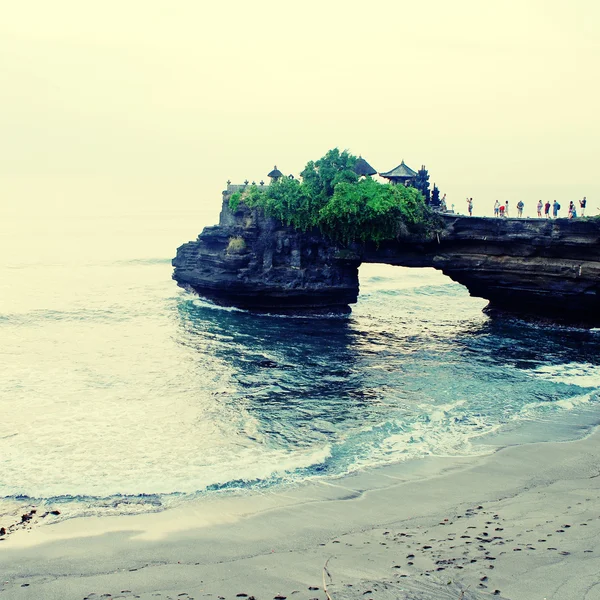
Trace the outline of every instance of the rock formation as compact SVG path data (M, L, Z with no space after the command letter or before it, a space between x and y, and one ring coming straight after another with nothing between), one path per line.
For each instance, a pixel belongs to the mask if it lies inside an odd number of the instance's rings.
M219 225L205 228L195 241L182 245L173 261L175 281L218 303L255 310L279 312L344 311L357 300L359 287L358 268L362 262L421 267L434 267L468 288L471 295L489 299L488 310L498 310L586 325L600 325L600 220L592 218L568 220L478 218L449 215L444 216L445 227L440 234L428 239L409 237L380 244L354 244L349 247L342 247L323 237L319 231L299 232L241 204L233 214L228 205L230 193L225 191Z
M173 277L180 285L189 286L200 294L218 303L256 310L283 312L316 311L347 311L349 304L356 302L358 294L358 267L361 261L357 255L350 260L344 259L336 246L315 231L305 233L297 231L263 215L260 210L251 210L241 203L234 215L228 208L229 195L224 194L219 226L206 227L196 241L181 245L173 262L175 269ZM243 248L229 249L230 240L242 238Z

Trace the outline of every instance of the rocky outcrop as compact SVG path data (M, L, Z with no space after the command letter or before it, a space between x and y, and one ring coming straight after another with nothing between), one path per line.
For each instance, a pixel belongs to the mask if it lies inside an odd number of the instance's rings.
M509 219L444 216L446 228L438 240L426 245L406 244L395 242L379 248L368 248L362 255L362 261L385 263L407 266L429 266L440 270L452 279L466 286L471 295L489 300L488 311L497 310L573 323L600 325L600 219L555 220L535 219Z
M358 294L358 267L361 261L356 255L344 258L343 253L317 232L299 232L263 215L261 211L248 209L243 203L233 215L228 207L229 196L225 192L219 225L205 228L196 241L181 245L173 262L175 269L173 277L180 285L188 286L217 303L261 311L298 312L349 311L348 305L356 302ZM235 249L230 240L244 240Z
M225 191L219 226L205 228L196 241L181 245L173 262L175 281L219 303L257 310L282 312L348 310L348 305L356 302L359 288L358 267L363 262L420 267L434 267L468 288L471 295L489 299L489 310L499 310L581 324L600 325L600 220L596 219L502 219L450 216L444 216L445 228L437 235L426 239L415 237L387 242L378 246L369 244L341 247L324 238L318 231L299 232L242 205L233 214L228 207L229 194Z

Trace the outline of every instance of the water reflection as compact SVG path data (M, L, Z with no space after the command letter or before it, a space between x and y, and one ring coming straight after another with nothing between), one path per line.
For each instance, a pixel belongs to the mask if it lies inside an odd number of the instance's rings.
M341 423L359 424L378 401L380 393L368 380L355 349L357 333L347 318L295 318L253 314L236 310L225 310L185 296L178 304L183 342L196 351L201 369L202 355L207 352L214 353L233 370L234 385L221 400L255 415L261 433L268 436L270 442L307 446L336 434Z
M489 361L500 367L509 366L520 369L529 369L548 364L555 365L576 362L583 363L600 364L600 332L556 326L534 324L508 317L496 316L479 326L460 333L456 336L455 344L465 352L473 354L472 359L480 361Z

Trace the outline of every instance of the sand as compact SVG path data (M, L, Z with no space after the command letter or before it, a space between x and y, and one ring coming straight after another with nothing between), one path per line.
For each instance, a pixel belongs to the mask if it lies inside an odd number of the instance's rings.
M520 600L600 600L600 434L596 432L575 442L534 443L504 448L485 456L462 458L430 458L381 468L334 480L313 482L282 491L200 499L157 514L65 520L61 523L22 527L0 542L0 599L71 600L110 598L243 600L300 599L415 599L430 600L492 598Z

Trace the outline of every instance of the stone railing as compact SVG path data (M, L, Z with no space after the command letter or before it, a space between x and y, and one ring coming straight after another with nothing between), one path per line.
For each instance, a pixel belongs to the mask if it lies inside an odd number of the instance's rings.
M239 191L244 191L248 186L253 184L247 183L249 184L234 184L228 183L227 186L226 191L228 194L232 194ZM258 183L257 185L255 182L254 186L255 185L259 188L263 188L267 186L269 184L262 184Z

